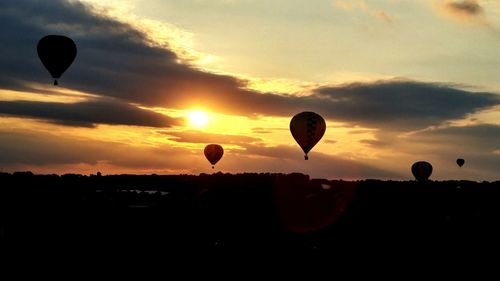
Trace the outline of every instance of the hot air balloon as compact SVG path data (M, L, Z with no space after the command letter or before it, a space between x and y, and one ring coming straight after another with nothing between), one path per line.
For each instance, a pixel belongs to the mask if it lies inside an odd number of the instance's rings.
M324 119L319 115L313 112L301 112L293 117L290 123L290 130L293 137L305 153L304 159L308 161L308 156L307 154L320 140L323 136L325 132L326 128L326 124Z
M464 159L460 158L459 157L456 161L457 165L460 167L462 167L464 165L465 161Z
M416 162L412 165L411 170L415 178L419 181L424 181L428 179L432 173L433 168L431 164L425 161L420 161Z
M54 85L58 85L57 79L67 70L74 60L76 56L77 52L77 48L73 40L65 36L59 35L47 35L39 40L37 47L38 56L45 67L50 73L54 79Z
M212 168L214 169L214 165L221 159L224 153L223 147L217 144L210 144L205 147L204 152L205 156L210 163L212 164Z

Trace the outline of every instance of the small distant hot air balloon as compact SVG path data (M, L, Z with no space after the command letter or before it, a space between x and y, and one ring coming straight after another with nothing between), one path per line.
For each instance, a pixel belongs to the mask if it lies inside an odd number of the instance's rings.
M420 161L416 162L412 165L411 170L415 178L419 181L424 181L428 179L432 173L433 168L431 164L425 161Z
M224 153L223 147L217 144L210 144L205 147L204 152L205 156L210 163L212 164L212 168L214 169L214 165L221 159Z
M464 159L460 158L459 157L456 161L457 165L460 167L462 167L464 165L465 161Z
M74 60L76 56L77 52L77 48L73 40L65 36L59 35L47 35L39 40L37 47L38 56L45 67L50 73L54 79L54 85L58 85L57 79L67 70Z
M324 119L319 115L313 112L303 112L295 115L292 119L290 123L290 130L293 137L305 153L304 159L308 161L308 157L307 153L320 141L324 134L326 129L326 124Z

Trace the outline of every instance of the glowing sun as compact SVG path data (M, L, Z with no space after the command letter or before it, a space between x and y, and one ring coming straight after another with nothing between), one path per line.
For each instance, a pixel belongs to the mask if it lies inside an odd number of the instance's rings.
M205 127L208 122L208 117L206 113L202 111L193 111L191 112L190 112L188 117L190 124L194 127L201 128Z

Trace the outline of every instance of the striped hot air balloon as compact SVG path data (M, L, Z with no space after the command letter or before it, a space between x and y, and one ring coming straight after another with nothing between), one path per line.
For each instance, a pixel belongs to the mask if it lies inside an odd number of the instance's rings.
M304 159L308 161L308 152L320 141L324 134L326 129L326 124L324 119L319 115L313 112L301 112L293 117L290 123L290 130L293 137L305 153Z
M217 144L210 144L206 146L204 150L204 154L208 161L212 164L212 168L214 168L214 166L222 157L224 153L223 147Z

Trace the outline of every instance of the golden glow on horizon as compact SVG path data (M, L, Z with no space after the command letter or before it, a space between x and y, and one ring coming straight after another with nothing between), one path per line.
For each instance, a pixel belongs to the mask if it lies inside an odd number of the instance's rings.
M197 110L195 111L190 112L188 117L190 125L196 128L204 128L207 124L209 120L207 115L206 113L202 111Z

